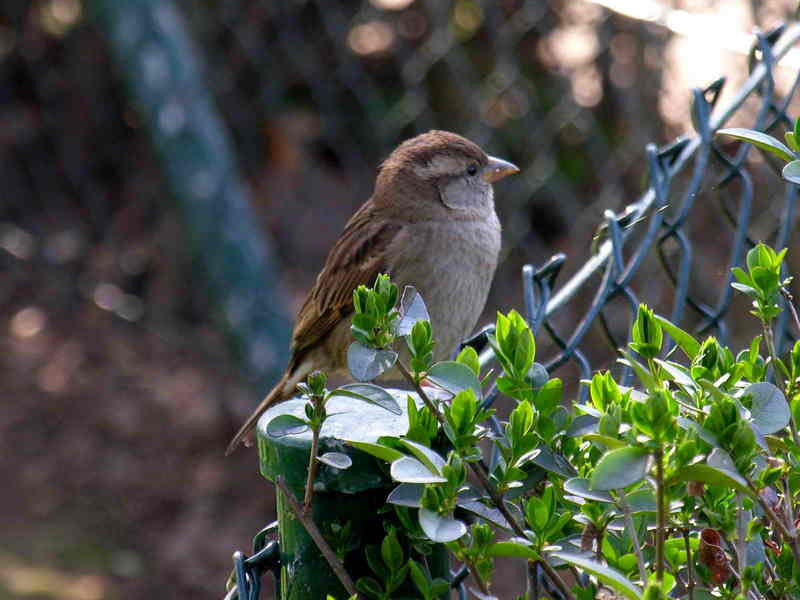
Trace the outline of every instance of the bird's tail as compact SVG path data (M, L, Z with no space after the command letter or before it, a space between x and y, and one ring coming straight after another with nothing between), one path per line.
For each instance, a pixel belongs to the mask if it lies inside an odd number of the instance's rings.
M288 386L291 378L288 370L280 380L258 406L242 426L229 444L225 452L226 456L231 454L245 439L255 426L260 416L273 404L287 399L292 393L293 387Z

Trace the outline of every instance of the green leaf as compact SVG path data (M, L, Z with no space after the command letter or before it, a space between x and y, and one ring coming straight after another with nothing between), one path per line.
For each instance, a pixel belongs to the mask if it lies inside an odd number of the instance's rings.
M428 577L420 565L420 564L412 559L409 559L408 564L412 580L423 596L426 599L432 596L431 589L431 585Z
M443 596L448 593L451 587L449 581L442 578L436 578L433 580L432 591L432 598L439 598Z
M352 464L352 459L346 454L338 452L328 452L317 457L318 461L324 464L337 469L342 470L348 469Z
M393 462L405 456L404 454L397 450L383 445L366 442L346 440L344 442L360 450L387 462Z
M662 329L659 323L655 318L653 311L644 304L640 304L638 308L637 316L632 327L630 347L639 354L646 358L654 358L660 352L663 342L663 334Z
M474 372L471 368L459 362L453 361L443 361L432 366L428 372L427 379L439 386L455 395L462 390L472 389L477 399L481 397L481 389L480 382Z
M542 558L534 549L529 541L523 538L512 538L511 540L494 543L488 548L488 555L495 557L508 557L521 558L536 561Z
M770 263L769 256L763 243L759 242L757 245L749 250L746 255L746 265L750 271L759 265L766 266ZM762 261L762 254L766 259L766 261Z
M396 530L392 529L389 534L384 537L381 546L381 554L384 562L393 573L399 571L405 562L404 554L401 546L397 538Z
M694 358L700 348L700 343L690 334L667 319L655 314L655 318L665 332L670 336L686 355L690 360Z
M534 413L531 405L527 402L520 402L513 411L509 414L509 430L512 444L520 442L532 429L534 422Z
M625 447L628 445L625 441L608 436L596 433L589 433L582 436L587 440L604 445L609 449L613 449Z
M614 499L608 492L592 489L588 479L575 477L564 482L564 491L569 494L583 498L600 502L613 503Z
M430 317L423 298L413 286L405 286L400 303L400 311L401 317L396 326L396 335L402 337L410 334L417 321L430 321Z
M547 416L560 405L563 399L563 382L558 378L554 378L548 380L536 393L533 402L537 409Z
M446 463L445 459L440 456L439 454L423 445L407 439L400 438L399 442L409 449L419 461L423 463L430 471L436 474L440 474L442 469Z
M270 437L277 438L283 437L289 435L296 435L304 432L309 428L308 424L303 420L295 416L287 414L283 414L276 417L269 422L267 426L267 433Z
M679 416L676 420L678 426L687 431L694 431L698 436L701 439L713 447L719 447L719 442L716 435L709 431L693 420L686 417Z
M520 329L516 345L514 348L514 366L516 374L522 374L527 373L533 363L535 355L535 343L531 330L526 326Z
M789 148L794 152L800 152L800 147L798 144L798 138L795 132L788 132L788 131L784 133L784 140Z
M345 396L363 401L380 407L396 415L402 415L402 410L394 397L383 388L374 384L364 383L356 383L342 386L330 393L331 397L336 396Z
M467 527L462 521L449 517L444 517L428 509L422 508L419 511L419 524L429 539L435 542L444 543L454 541L464 536L467 532Z
M758 297L759 291L753 287L741 283L731 282L731 287L738 291L751 297Z
M420 461L411 457L405 456L391 463L390 474L395 481L406 483L445 483L447 479L438 474L433 472Z
M365 547L365 556L370 569L384 581L389 576L389 572L386 566L383 562L378 546L370 544Z
M779 286L779 273L770 267L757 266L751 269L750 273L756 288L766 295L774 291Z
M624 359L618 359L621 363L630 366L644 387L649 390L656 389L658 386L654 377L646 367L640 363L626 350L620 348L620 353L623 355Z
M783 179L795 184L800 184L800 160L794 160L784 166L782 170L782 175Z
M533 464L538 466L561 477L565 478L574 477L577 473L575 469L562 455L554 453L548 446L542 444L538 447L539 453L532 460Z
M752 397L752 404L750 410L753 423L763 435L777 432L783 429L789 424L791 417L790 409L783 392L773 384L766 382L760 382L749 385L743 393Z
M654 492L650 489L642 488L630 493L626 497L631 513L634 514L645 512L656 512L657 508L656 500Z
M405 483L401 483L388 496L386 502L392 504L414 508L419 508L421 505L421 501L424 490L424 485L420 484Z
M480 366L479 357L475 349L471 346L465 346L457 356L456 361L468 367L472 370L476 377L480 377Z
M361 577L355 583L357 590L371 598L377 599L382 597L383 591L378 581L377 581L371 577Z
M590 488L597 490L609 490L623 488L639 481L645 477L649 464L650 454L647 449L639 447L627 447L609 451L601 457L596 466L590 480Z
M540 534L545 530L550 518L550 508L542 498L530 497L525 505L525 513L527 521L533 530Z
M488 506L477 500L471 499L457 500L457 506L505 529L511 529L510 525L502 514L499 509Z
M392 350L371 348L357 341L350 344L347 354L347 365L354 378L360 381L368 381L374 379L393 366L398 357L397 353Z
M640 600L642 596L642 590L634 584L618 571L594 560L587 558L581 554L560 551L551 553L552 556L577 567L595 576L598 580L612 588L621 594L632 600Z
M730 136L750 143L765 151L770 153L785 161L792 161L795 157L794 153L781 142L768 134L754 130L742 128L727 128L718 130L718 134Z
M689 389L690 391L696 388L696 384L691 378L689 369L678 363L663 360L656 358L655 362L666 372L667 378L675 382L679 385Z
M471 390L467 390L458 393L452 401L449 409L446 409L446 415L457 436L466 434L471 432L473 426L473 422L479 409L477 400L474 394Z
M730 489L746 493L752 496L752 493L748 486L746 481L739 475L729 471L720 469L704 464L694 464L682 468L677 474L676 482L685 481L697 481Z
M751 287L753 283L750 277L742 268L738 267L734 267L730 270L734 276L740 283Z

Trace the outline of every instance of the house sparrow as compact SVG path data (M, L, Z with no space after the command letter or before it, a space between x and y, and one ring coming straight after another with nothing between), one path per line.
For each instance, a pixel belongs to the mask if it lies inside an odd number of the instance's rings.
M354 214L330 252L325 264L298 315L293 333L290 361L285 373L231 441L226 453L230 454L253 428L261 414L271 405L291 397L298 383L314 370L335 374L347 374L346 351L352 340L350 329L354 290L359 284L372 285L379 273L388 273L401 290L407 285L415 286L426 302L436 342L433 359L441 360L449 357L464 337L472 331L483 309L495 270L501 245L501 227L494 208L492 183L520 170L509 162L488 156L474 143L455 134L443 131L430 131L406 141L396 148L380 167L372 197Z

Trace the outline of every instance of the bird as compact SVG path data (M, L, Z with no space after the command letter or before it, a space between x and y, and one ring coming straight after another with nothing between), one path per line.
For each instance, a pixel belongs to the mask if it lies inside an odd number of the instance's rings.
M317 369L331 375L347 375L346 354L352 339L350 328L353 306L353 291L360 285L372 286L379 273L387 273L402 292L405 286L415 286L427 305L435 338L434 361L448 358L475 326L483 310L501 249L501 225L495 210L493 184L520 169L512 163L486 154L477 144L455 133L433 130L402 142L380 165L371 197L354 213L330 251L324 265L297 316L292 336L289 364L283 376L245 422L229 444L226 454L233 452L250 433L260 417L271 405L291 398L298 384Z

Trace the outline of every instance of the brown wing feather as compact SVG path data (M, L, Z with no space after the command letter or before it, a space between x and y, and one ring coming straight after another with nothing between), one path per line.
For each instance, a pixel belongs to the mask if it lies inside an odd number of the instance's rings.
M344 318L353 312L352 292L359 284L372 285L378 274L386 271L386 249L400 230L401 225L376 218L374 207L371 202L367 202L352 217L329 254L324 267L307 297L298 315L293 334L292 348L293 354L289 367L290 372L299 364L307 351L315 346Z

